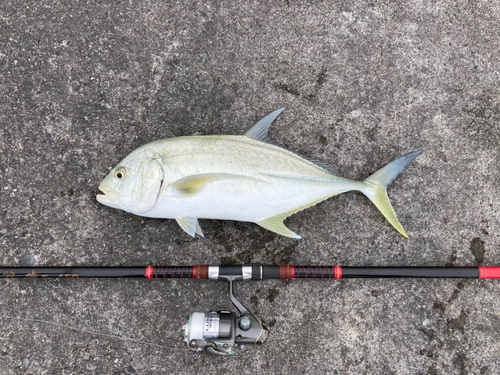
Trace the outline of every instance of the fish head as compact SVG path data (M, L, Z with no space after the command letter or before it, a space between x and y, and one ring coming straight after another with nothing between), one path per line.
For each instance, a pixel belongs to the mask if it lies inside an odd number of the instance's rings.
M98 194L96 197L97 201L107 206L119 209L139 215L146 213L152 209L156 203L163 181L163 170L160 162L157 158L145 157L137 157L132 153L113 169L110 172L101 183L99 189L105 194Z

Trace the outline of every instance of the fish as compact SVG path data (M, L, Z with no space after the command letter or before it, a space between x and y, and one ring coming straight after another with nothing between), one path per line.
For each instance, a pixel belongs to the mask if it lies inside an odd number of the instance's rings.
M287 217L336 195L349 191L359 191L368 197L395 229L405 237L407 236L392 207L387 194L387 188L394 180L422 151L414 151L398 158L360 182L345 178L324 163L307 157L278 145L269 138L268 132L271 124L285 108L281 108L264 117L243 135L213 135L177 137L154 141L137 148L113 168L100 184L99 189L102 193L96 196L97 201L104 205L144 217L174 219L187 234L204 236L198 219L230 220L255 223L268 230L283 236L297 239L302 238L286 227L283 222Z

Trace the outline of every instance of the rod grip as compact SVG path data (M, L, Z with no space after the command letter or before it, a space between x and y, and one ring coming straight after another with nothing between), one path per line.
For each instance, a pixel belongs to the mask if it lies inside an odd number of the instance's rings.
M263 265L262 268L262 279L280 279L280 266L276 265Z

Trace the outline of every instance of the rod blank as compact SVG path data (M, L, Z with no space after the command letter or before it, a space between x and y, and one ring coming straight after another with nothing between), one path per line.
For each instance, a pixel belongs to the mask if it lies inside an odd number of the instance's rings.
M488 279L500 279L500 266L459 267L357 267L271 265L251 264L253 265L210 266L206 265L186 266L158 266L136 267L6 267L0 268L0 278L106 278L129 277L160 278L187 278L219 280L225 276L241 275L242 279L262 280L269 279L328 279L351 278L465 278Z

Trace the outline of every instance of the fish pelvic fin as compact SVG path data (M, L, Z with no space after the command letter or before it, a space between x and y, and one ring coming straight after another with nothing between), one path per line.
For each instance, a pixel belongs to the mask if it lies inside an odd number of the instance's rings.
M362 192L369 198L398 232L408 239L408 237L397 217L387 195L387 188L406 167L418 156L423 152L421 151L416 151L405 155L393 161L370 176L362 182L364 186L358 190Z
M179 225L184 231L190 235L190 236L195 237L195 234L199 234L200 236L204 237L204 235L202 231L197 218L176 218L176 220Z

